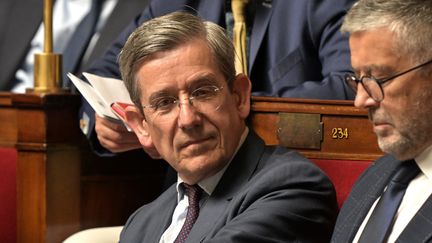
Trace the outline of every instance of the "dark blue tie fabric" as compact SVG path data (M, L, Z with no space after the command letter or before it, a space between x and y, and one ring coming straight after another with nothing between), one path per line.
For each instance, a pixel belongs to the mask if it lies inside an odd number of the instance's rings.
M417 176L420 170L414 160L404 162L399 166L388 185L387 188L381 197L372 213L358 242L361 243L375 243L386 242L393 224L395 215L405 193L407 187L410 181Z
M89 12L80 23L77 27L74 33L68 43L63 54L63 87L69 87L70 82L67 76L66 76L68 72L74 73L78 68L80 62L95 31L97 22L101 11L103 0L92 0L91 8Z
M189 204L187 212L186 219L179 234L174 242L175 243L181 243L185 242L195 222L198 217L199 211L199 202L203 191L202 190L198 185L189 185L184 183L182 184L185 190L185 192L188 196L188 202Z

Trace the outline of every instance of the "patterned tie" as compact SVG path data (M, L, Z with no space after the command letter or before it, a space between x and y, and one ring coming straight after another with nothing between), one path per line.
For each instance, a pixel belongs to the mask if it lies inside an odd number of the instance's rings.
M249 0L231 0L231 6L234 20L233 35L233 41L236 52L235 64L236 72L239 73L243 73L247 75L247 65L246 42L246 29L245 12L245 8Z
M182 227L180 232L177 237L174 243L181 243L185 242L195 222L198 217L199 211L199 203L202 193L202 189L197 185L192 185L192 186L185 183L182 184L188 197L188 202L189 204L187 212L186 219Z
M388 237L394 221L394 216L400 204L405 193L405 191L409 183L421 171L414 160L404 162L401 164L388 185L386 190L381 197L372 213L358 242L361 243L378 243L385 242Z
M101 11L103 0L92 0L91 8L89 12L83 19L77 27L70 39L63 53L63 87L69 87L70 83L69 78L66 76L68 72L75 73L79 67L79 63L83 56L86 50L91 38L95 31L97 22Z

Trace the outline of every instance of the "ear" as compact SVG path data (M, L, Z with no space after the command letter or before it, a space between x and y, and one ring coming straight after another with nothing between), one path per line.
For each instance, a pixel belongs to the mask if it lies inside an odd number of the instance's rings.
M236 105L239 112L239 114L242 119L246 119L249 114L250 110L251 87L251 83L247 76L241 73L236 76L236 77L234 81L233 88L233 92L235 96L236 101Z
M148 129L147 124L144 118L138 109L133 105L128 105L125 109L125 121L128 126L132 129L138 138L143 147L153 146L153 143L150 134L148 133Z

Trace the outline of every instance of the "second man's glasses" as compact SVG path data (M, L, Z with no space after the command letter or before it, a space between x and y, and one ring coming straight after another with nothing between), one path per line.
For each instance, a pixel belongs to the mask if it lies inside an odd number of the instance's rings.
M398 73L390 77L379 79L376 78L371 75L367 75L360 77L362 78L358 78L353 74L348 74L345 76L345 80L350 87L357 93L358 84L361 84L370 97L377 102L381 102L384 98L384 94L382 85L387 82L412 71L420 68L428 64L432 63L432 58L431 60L416 66L404 71Z

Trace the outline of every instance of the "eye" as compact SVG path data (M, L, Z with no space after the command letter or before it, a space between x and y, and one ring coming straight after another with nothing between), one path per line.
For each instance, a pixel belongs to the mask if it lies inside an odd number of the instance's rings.
M203 86L193 91L191 95L194 98L192 99L203 100L210 99L216 96L219 91L219 88L215 86Z
M175 105L177 103L177 99L175 97L169 96L165 96L167 97L161 97L154 99L151 103L151 107L156 111L168 111L172 109Z

